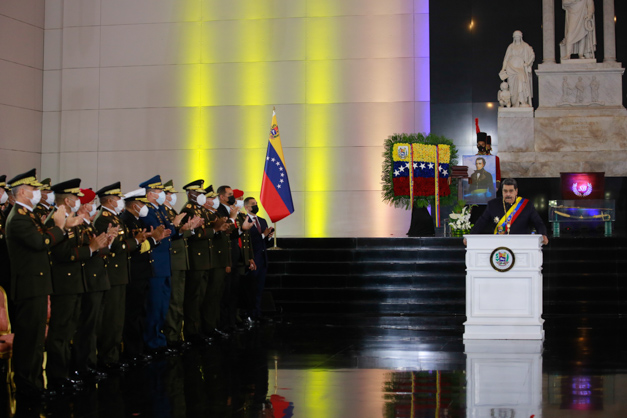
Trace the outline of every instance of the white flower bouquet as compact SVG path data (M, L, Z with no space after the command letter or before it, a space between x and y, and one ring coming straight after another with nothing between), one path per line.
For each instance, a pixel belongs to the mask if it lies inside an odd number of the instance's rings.
M466 206L464 201L459 201L449 216L449 224L453 235L460 235L464 233L468 233L473 226L470 222L471 210L472 206Z

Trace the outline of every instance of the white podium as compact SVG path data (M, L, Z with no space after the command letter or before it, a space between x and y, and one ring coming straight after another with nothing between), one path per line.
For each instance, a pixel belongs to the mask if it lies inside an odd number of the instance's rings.
M520 340L542 340L544 336L542 313L542 235L466 235L467 244L466 261L466 311L467 319L463 339Z

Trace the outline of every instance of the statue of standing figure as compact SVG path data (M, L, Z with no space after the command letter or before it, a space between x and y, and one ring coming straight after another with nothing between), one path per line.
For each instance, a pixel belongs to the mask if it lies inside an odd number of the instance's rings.
M533 89L532 84L532 67L535 60L535 55L532 47L521 39L524 37L521 31L515 31L513 34L513 42L508 46L503 63L503 67L499 75L502 81L507 80L511 98L511 103L513 107L528 107L532 106Z
M566 11L565 30L565 36L563 40L560 44L561 60L569 60L572 54L576 54L580 58L595 59L596 43L596 38L595 15L594 0L562 0L562 8Z

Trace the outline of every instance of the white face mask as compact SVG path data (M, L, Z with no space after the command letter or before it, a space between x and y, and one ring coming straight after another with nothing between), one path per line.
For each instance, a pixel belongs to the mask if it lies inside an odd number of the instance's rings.
M7 202L8 198L8 192L5 190L3 190L3 193L1 197L0 198L0 205L1 205Z
M48 192L46 199L46 204L50 206L53 205L55 198L55 193L53 192Z
M165 201L166 196L164 191L160 191L158 195L159 195L156 201L157 205L162 205Z
M97 208L95 204L92 204L92 207L89 213L89 217L91 218L92 217L96 214L97 210Z
M29 199L33 208L35 208L40 201L41 199L41 191L37 189L37 190L32 191L33 195L32 198Z
M218 198L214 198L212 207L217 210L220 206L220 202Z
M70 206L70 209L72 213L76 213L80 207L81 206L80 201L80 199L76 199L73 206Z
M148 207L144 205L139 211L138 213L139 217L146 217L148 214Z
M203 194L201 194L196 197L196 201L199 206L203 206L206 202L206 196Z
M116 202L116 206L115 210L117 214L119 214L124 210L125 204L123 199L121 198Z
M244 206L244 202L241 200L237 200L235 206L239 209L243 207Z
M171 194L170 197L170 202L169 202L171 206L174 206L176 204L177 200L177 195L175 194Z

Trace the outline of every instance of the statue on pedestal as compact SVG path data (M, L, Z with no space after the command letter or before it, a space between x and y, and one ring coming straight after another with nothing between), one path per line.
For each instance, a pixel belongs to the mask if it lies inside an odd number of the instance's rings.
M513 43L508 46L503 63L503 67L499 75L502 81L507 80L509 87L512 107L531 107L533 94L532 81L532 66L535 60L535 55L532 47L522 40L523 35L521 31L515 31L513 34Z
M595 59L596 41L595 16L594 0L562 0L562 8L566 11L565 30L565 36L560 45L561 61L569 60L572 54L577 54L580 58Z

